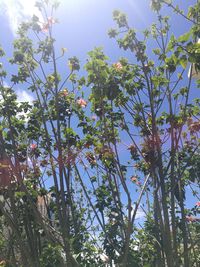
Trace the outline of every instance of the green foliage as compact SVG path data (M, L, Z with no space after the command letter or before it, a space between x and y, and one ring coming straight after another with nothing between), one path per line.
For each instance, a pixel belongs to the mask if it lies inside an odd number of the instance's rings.
M61 255L61 247L53 245L54 244L47 244L43 249L42 256L41 254L40 261L40 266L43 267L53 267L58 266L60 267L64 266L63 263L63 259Z

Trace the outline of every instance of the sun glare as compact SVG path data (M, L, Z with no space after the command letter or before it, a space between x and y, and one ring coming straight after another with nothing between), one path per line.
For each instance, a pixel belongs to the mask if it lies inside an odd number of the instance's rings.
M42 22L42 17L39 11L35 6L36 1L34 0L0 0L0 11L3 15L2 10L5 13L9 23L12 31L14 35L15 35L19 25L22 21L24 21L28 18L34 15L34 14L39 17L39 18Z

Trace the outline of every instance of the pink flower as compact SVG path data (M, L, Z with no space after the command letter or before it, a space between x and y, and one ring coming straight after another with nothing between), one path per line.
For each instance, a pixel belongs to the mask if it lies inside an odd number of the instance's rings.
M186 216L186 221L189 222L199 222L200 220L200 219L192 216Z
M117 71L121 71L123 68L122 64L120 62L116 62L118 63L113 64L115 68Z
M196 206L199 207L200 207L200 201L198 201L197 203L196 201Z
M139 179L135 176L132 176L131 179L132 183L133 181L137 186L141 186L141 182L137 180Z
M56 23L55 19L52 17L48 17L48 25L51 26L51 25Z
M48 17L47 22L48 23L44 23L41 28L41 31L45 33L47 33L49 29L49 27L56 23L55 19L51 18L53 17Z
M46 23L42 25L41 30L42 32L47 33L49 29L49 25L50 24Z
M133 182L137 182L138 181L137 177L133 176L131 178L132 183Z
M31 144L30 147L32 150L36 149L37 148L37 144Z
M198 122L194 122L190 124L189 129L191 133L194 133L199 131L200 129L200 123Z
M83 99L81 98L77 100L77 104L81 106L83 108L85 108L87 104L87 102Z
M191 222L192 222L194 218L191 216L186 216L186 221Z

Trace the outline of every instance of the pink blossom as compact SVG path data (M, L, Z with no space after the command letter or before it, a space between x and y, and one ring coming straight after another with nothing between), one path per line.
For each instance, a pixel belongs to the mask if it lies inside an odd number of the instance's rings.
M191 216L186 216L186 221L190 222L193 221L194 218Z
M196 201L196 206L199 207L200 207L200 201L198 201L197 203Z
M36 149L37 148L37 144L31 144L30 147L32 150Z
M56 23L55 19L52 17L48 17L48 24L49 26Z
M120 62L116 62L118 63L113 64L115 68L115 69L119 71L123 69L123 67L121 63Z
M137 180L139 179L135 176L132 176L131 179L132 183L133 181L137 186L141 186L141 182Z
M49 25L50 24L46 23L42 25L41 30L42 32L47 33L49 29Z
M131 178L132 183L133 182L137 182L138 181L137 177L133 176Z
M49 29L49 27L56 23L55 19L51 18L53 17L48 17L47 22L48 23L44 23L41 28L41 31L45 33L47 33Z
M77 100L77 104L81 106L83 108L85 108L87 104L87 102L83 99L81 98Z
M189 222L199 222L200 220L200 219L192 216L186 216L186 221Z

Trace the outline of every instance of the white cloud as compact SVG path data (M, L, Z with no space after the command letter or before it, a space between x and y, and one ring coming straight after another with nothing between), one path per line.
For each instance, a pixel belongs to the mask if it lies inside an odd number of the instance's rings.
M135 219L136 220L142 219L146 216L144 211L139 207L137 210L136 214ZM135 205L133 205L132 208L131 216L133 216L135 209ZM128 209L127 211L127 216L128 214Z
M16 92L18 104L20 104L20 102L28 102L31 106L32 102L33 104L34 98L31 94L24 90L17 89L15 92ZM19 112L17 115L17 118L21 118L19 117L24 116L25 121L29 120L28 119L28 111L27 113L23 112ZM10 87L9 86L7 82L5 82L2 84L6 87ZM2 100L2 96L0 93L0 101Z
M31 104L33 102L34 98L31 96L33 95L31 95L24 90L19 90L19 88L16 92L18 101L21 102L29 102Z
M140 219L145 217L145 214L143 210L142 209L138 209L136 214L136 218L134 219Z
M19 90L19 89L16 91L17 97L18 102L29 102L29 104L33 104L32 103L34 100L35 99L31 96L33 95L31 95L24 90ZM20 118L22 115L27 123L28 120L28 111L26 114L25 112L21 112L17 114L17 118Z
M15 35L17 31L18 27L22 21L24 21L31 17L31 16L35 14L37 16L42 20L42 18L41 14L37 8L35 6L35 0L0 0L0 13L5 14L6 14L12 33Z
M33 100L34 102L34 97L29 93L25 90L23 89L18 89L14 92L16 92L18 102L29 102L29 104L32 104ZM5 81L3 81L3 86L6 87L11 87L8 85L10 84ZM0 94L0 99L2 99L2 97Z

